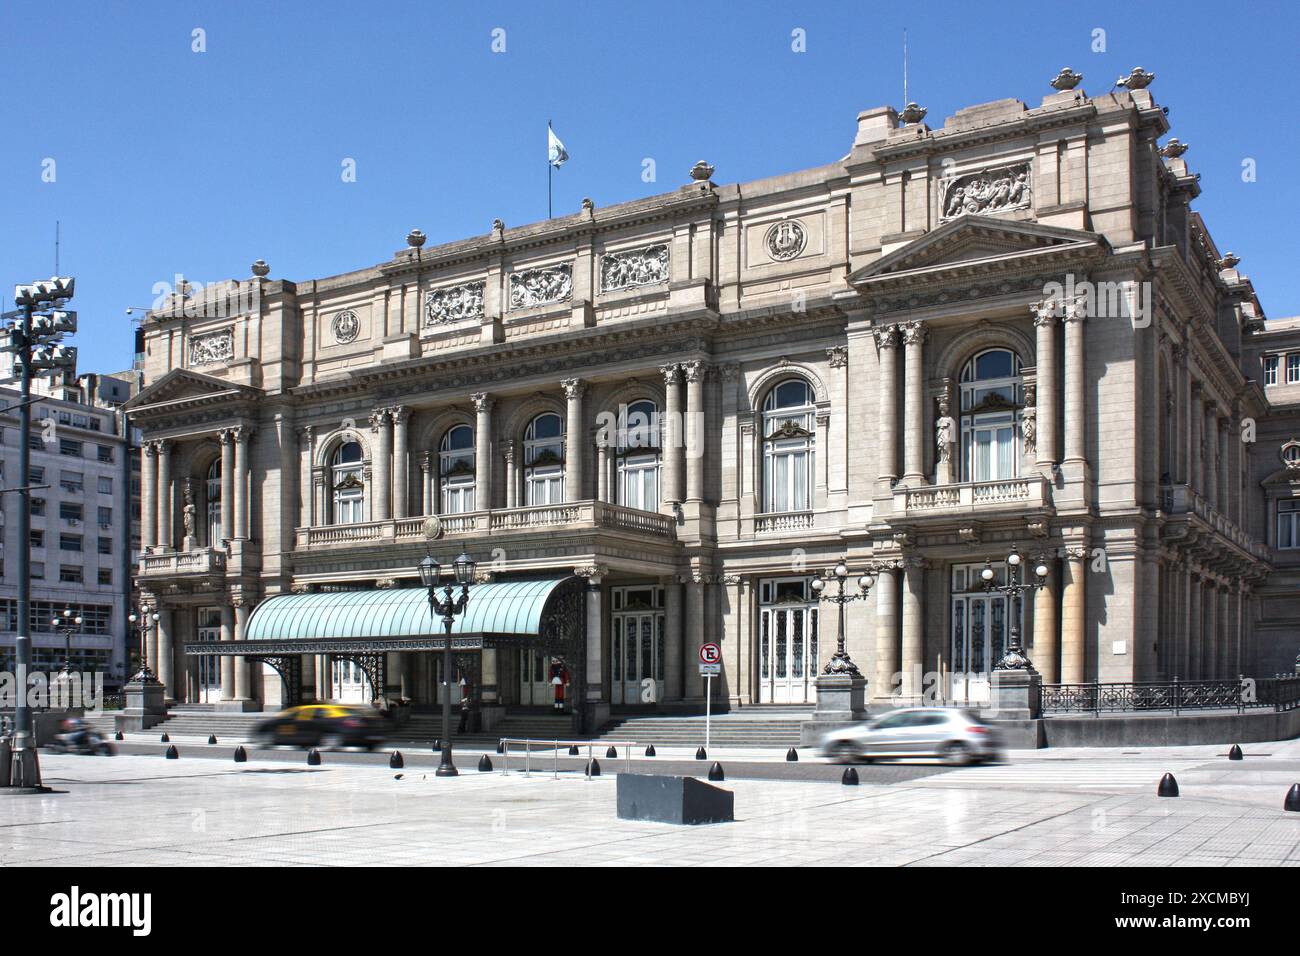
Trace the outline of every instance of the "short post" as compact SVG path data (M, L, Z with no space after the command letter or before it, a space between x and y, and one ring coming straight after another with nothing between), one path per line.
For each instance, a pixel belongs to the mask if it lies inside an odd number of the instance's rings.
M712 673L706 674L706 737L705 746L706 752L710 749L711 737L711 691Z
M1175 674L1173 682L1174 694L1174 711L1176 717L1180 714L1181 694L1179 677Z

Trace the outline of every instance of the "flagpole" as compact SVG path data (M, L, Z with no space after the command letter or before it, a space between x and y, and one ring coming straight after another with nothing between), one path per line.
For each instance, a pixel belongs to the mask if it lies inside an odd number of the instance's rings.
M549 140L551 128L551 119L548 118L548 157L547 161L548 171L548 219L552 218L552 184L553 166L549 156Z

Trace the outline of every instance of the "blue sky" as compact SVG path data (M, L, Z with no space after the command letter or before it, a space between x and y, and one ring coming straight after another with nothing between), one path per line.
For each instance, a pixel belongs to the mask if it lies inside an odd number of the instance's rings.
M385 261L417 226L437 242L485 233L496 216L514 226L546 216L545 123L551 117L572 158L555 176L555 213L576 211L584 195L603 205L674 189L697 158L717 164L716 182L737 182L835 161L848 151L858 110L885 103L901 106L901 37L908 28L912 98L929 108L932 126L961 106L1012 96L1035 106L1062 65L1085 73L1084 89L1098 95L1136 64L1158 74L1151 92L1170 109L1171 133L1193 146L1186 158L1203 179L1199 209L1221 248L1240 255L1270 317L1300 313L1293 220L1300 196L1292 160L1300 150L1300 125L1291 91L1300 19L1294 3L998 3L696 3L222 2L43 2L0 2L0 109L5 141L0 157L0 287L52 274L56 219L62 222L61 271L77 276L82 371L126 368L132 353L127 306L149 306L154 285L180 272L197 283L249 275L248 263L265 257L274 276L303 280ZM806 30L807 53L791 52L791 31ZM642 182L642 159L656 160L658 182ZM491 52L493 29L505 29L506 52ZM1256 160L1257 182L1242 182L1241 163ZM207 52L191 51L193 29L205 30ZM356 161L356 183L340 179L346 158ZM1106 52L1090 50L1097 28L1105 30ZM55 160L55 182L41 181L46 159Z

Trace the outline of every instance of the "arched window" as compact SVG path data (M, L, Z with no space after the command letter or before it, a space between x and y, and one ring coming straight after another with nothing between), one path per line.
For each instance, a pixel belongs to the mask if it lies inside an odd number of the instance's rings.
M773 513L811 510L815 452L815 415L814 394L807 382L801 379L791 379L778 383L768 394L763 405L764 467L764 512Z
M564 460L565 450L564 421L558 414L545 413L533 418L525 432L524 451L525 504L530 506L560 503L564 501Z
M452 427L442 437L439 453L439 471L442 514L455 514L475 511L475 437L472 427L463 424Z
M221 489L222 459L218 457L211 463L206 476L207 541L208 547L218 547L223 545L221 527Z
M1024 406L1020 359L1008 349L990 349L978 354L965 365L960 378L963 481L989 481L1015 477L1018 473L1020 412Z
M332 524L346 524L359 523L366 520L365 487L363 477L363 455L360 443L349 441L342 444L335 453L331 462Z
M621 408L618 432L616 500L618 504L647 511L656 511L659 506L659 479L661 451L659 412L654 402L647 400L639 400Z

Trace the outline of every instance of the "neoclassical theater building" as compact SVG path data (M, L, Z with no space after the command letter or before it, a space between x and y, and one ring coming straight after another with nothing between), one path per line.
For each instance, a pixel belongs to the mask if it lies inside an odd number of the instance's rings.
M1251 285L1191 207L1201 188L1148 85L1138 70L1118 91L1090 98L1067 77L1035 106L1012 98L969 107L931 127L916 104L861 112L848 154L822 167L742 184L719 184L703 161L675 191L568 215L431 247L417 229L393 257L338 276L277 280L259 259L251 277L175 295L146 318L146 387L129 407L146 440L141 591L161 617L146 646L171 699L253 707L304 698L438 700L443 622L431 620L417 565L429 553L445 565L463 551L478 563L468 606L452 632L458 671L483 707L550 706L556 672L567 676L566 698L591 722L624 708L702 709L701 644L721 645L715 707L808 703L836 642L839 612L810 586L840 560L874 584L847 608L846 643L875 703L916 700L927 686L943 701L978 701L1015 622L1046 683L1214 679L1291 669L1300 621L1300 322L1267 322ZM1002 577L1011 547L1049 569L1045 586L1015 603L980 586L986 562Z

